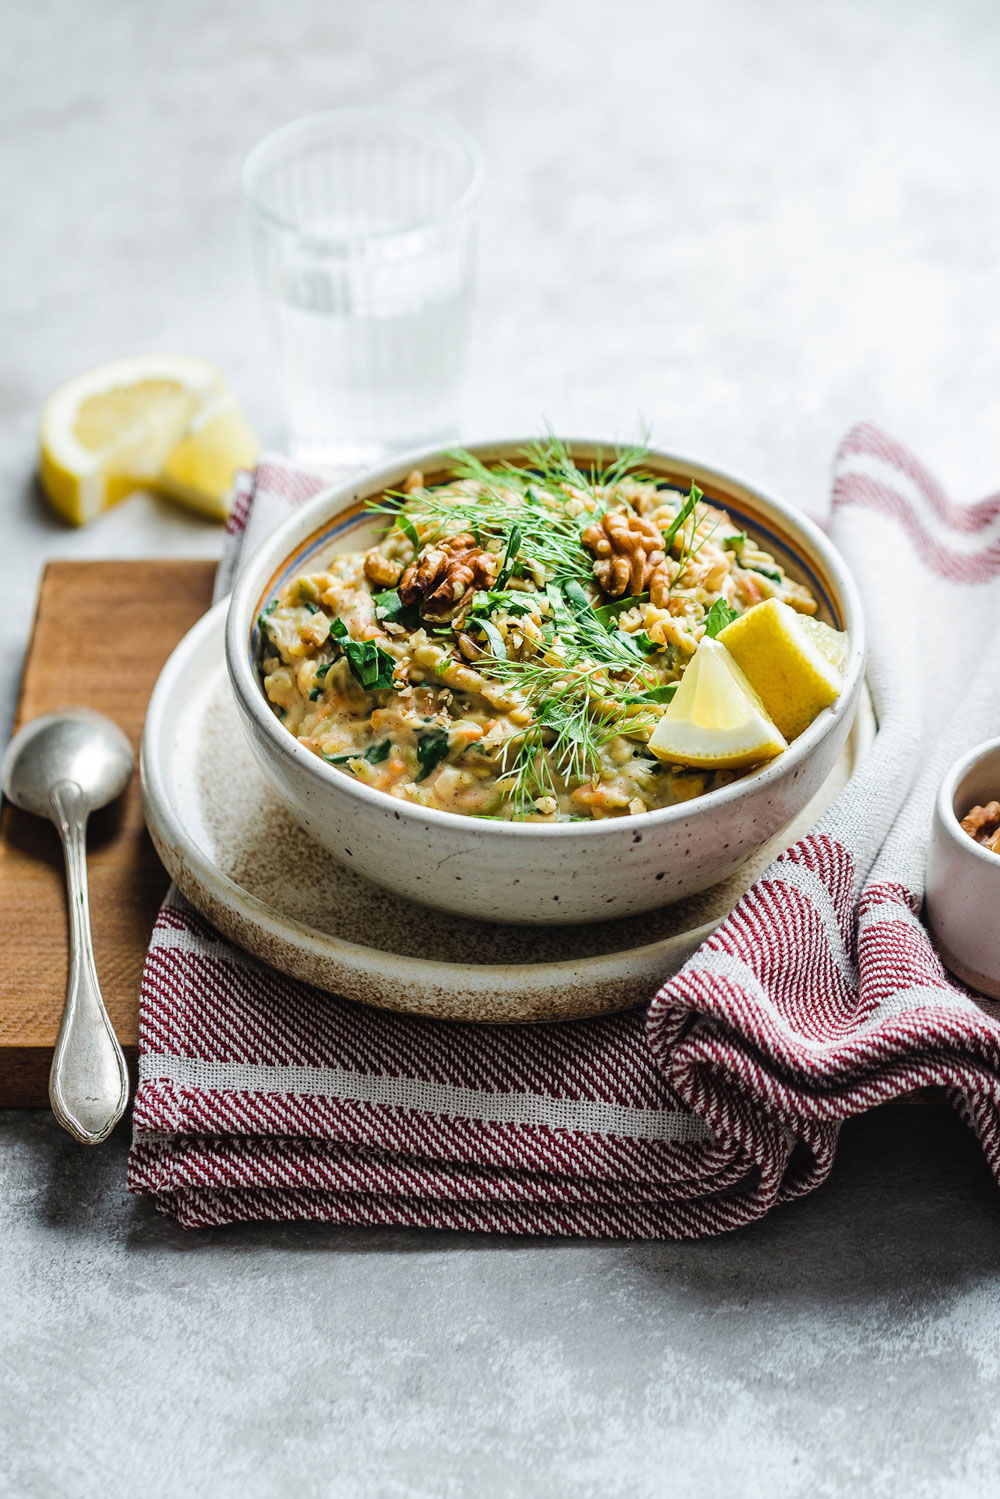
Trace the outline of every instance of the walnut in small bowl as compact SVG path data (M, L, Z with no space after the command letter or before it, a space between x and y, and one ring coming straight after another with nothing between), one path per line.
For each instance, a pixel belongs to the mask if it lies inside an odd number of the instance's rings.
M978 804L972 807L960 821L961 828L981 846L995 853L1000 853L1000 801L991 800L984 805Z

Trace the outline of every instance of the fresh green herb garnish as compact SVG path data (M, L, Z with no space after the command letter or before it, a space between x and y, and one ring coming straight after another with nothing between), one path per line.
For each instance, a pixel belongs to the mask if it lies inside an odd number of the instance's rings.
M664 532L664 550L668 549L687 520L703 497L703 493L697 485L692 483L689 494L681 506L677 514Z
M442 760L447 756L449 745L448 729L437 727L430 730L417 733L417 756L421 772L415 777L416 783L425 780Z
M715 638L731 623L738 617L738 612L732 609L724 599L719 598L712 605L705 617L705 634L710 638Z

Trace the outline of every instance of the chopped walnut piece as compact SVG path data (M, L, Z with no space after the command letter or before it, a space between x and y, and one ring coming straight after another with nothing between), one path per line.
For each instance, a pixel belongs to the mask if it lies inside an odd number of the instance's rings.
M384 588L393 587L398 583L403 571L403 563L387 558L377 546L366 552L364 560L364 571L367 578L372 582Z
M984 805L975 805L959 823L963 830L978 843L994 852L1000 853L1000 802L994 800Z
M419 605L422 617L432 623L444 622L454 617L469 594L476 589L490 587L500 568L500 558L482 549L470 533L462 533L424 546L399 579L398 590L403 605Z
M586 528L582 534L582 542L594 555L593 574L603 592L612 598L640 594L649 589L655 573L660 583L664 575L669 589L669 578L666 574L663 534L654 522L627 509L608 511L600 521Z

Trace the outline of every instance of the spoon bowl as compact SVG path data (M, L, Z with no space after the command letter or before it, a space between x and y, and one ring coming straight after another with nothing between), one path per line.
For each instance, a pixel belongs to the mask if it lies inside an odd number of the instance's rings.
M68 781L78 786L89 812L96 811L118 797L126 787L134 769L134 757L128 739L116 725L101 714L85 709L75 709L34 719L14 736L0 763L0 781L5 797L24 811L52 819L51 794L54 785Z

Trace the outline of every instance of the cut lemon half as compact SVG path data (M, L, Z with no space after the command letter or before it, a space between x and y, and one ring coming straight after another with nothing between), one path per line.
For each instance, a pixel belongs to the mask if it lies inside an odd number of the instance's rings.
M732 656L718 640L706 637L701 640L672 699L652 735L648 746L659 758L672 763L710 769L743 769L773 758L787 748L786 740L767 714L761 702Z
M718 638L733 656L764 705L767 712L788 740L797 736L838 697L843 685L843 672L847 657L847 636L820 621L801 615L780 600L771 599L750 608L725 628Z
M249 430L240 415L236 422L222 372L206 361L194 357L153 355L117 359L89 370L62 385L47 399L41 415L39 472L43 487L54 508L71 524L84 524L140 486L158 487L161 474L168 465L178 471L162 483L164 491L213 514L224 513L220 476L228 461L221 451L230 443L235 453L231 469L252 458L257 446L247 441Z

